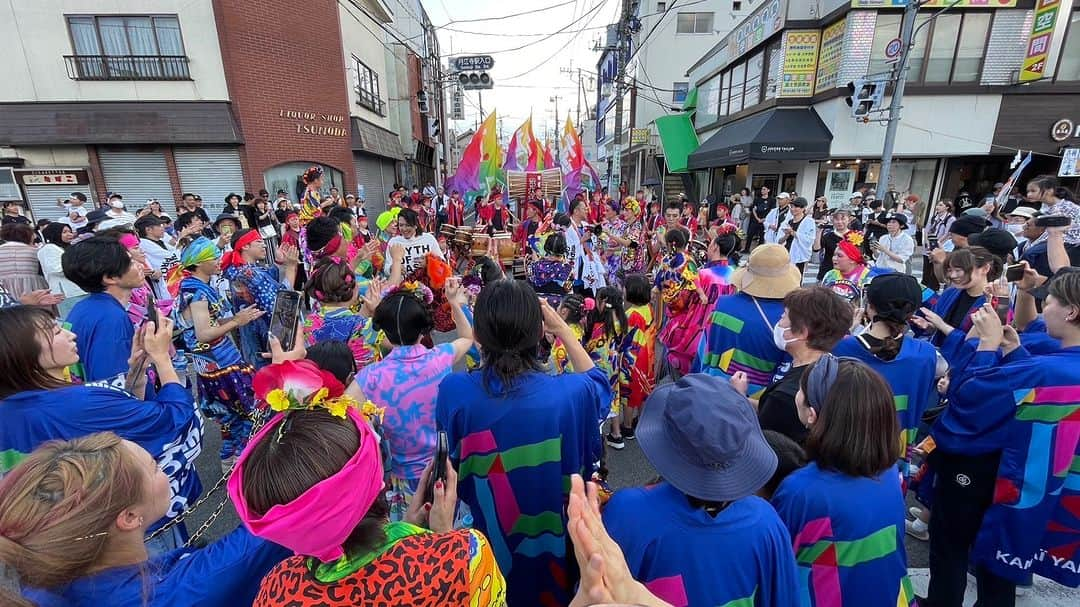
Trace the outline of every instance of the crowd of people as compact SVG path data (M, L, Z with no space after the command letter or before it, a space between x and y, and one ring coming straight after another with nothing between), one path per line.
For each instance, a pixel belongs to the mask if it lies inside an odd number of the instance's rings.
M580 606L607 604L692 606L905 605L960 607L972 570L981 606L1008 606L1036 574L1068 586L1080 586L1080 269L1080 206L1053 176L1031 178L1021 200L927 207L914 196L887 205L864 187L841 207L768 188L695 204L681 197L664 205L644 192L585 192L568 200L547 200L538 190L516 199L499 189L466 195L435 187L395 189L371 225L363 198L325 187L321 168L311 167L300 199L233 193L212 221L197 194L183 194L173 221L154 200L132 215L118 192L96 210L78 191L63 202L64 217L34 226L17 205L5 205L0 240L0 426L0 603L18 605L342 605ZM658 476L646 486L611 490L609 462L633 440ZM211 543L187 519L221 491L243 523ZM926 597L917 597L907 572L906 535L930 543L930 579ZM196 466L207 432L221 432L221 477L200 478ZM296 318L280 314L297 298ZM921 251L922 280L911 274Z

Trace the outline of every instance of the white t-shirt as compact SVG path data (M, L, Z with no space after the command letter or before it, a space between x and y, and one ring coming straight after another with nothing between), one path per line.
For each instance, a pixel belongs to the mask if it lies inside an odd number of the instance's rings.
M888 233L878 239L880 246L901 258L898 262L881 251L877 253L874 265L878 267L891 269L905 274L908 261L914 253L915 247L913 238L905 232L901 231L895 238Z
M386 247L389 252L395 245L402 245L404 249L403 268L403 274L407 274L413 271L421 265L426 254L432 253L441 259L445 258L435 237L429 233L424 233L410 239L400 236L396 236L390 239ZM387 254L387 264L391 263L391 255Z
M165 278L169 271L180 263L180 255L178 251L163 241L161 244L149 239L143 238L140 242L140 249L144 252L149 266L161 273L161 278L154 283L155 296L159 299L171 299L167 289Z
M75 231L87 225L87 218L88 211L84 204L78 206L74 206L70 203L64 203L64 207L65 217L59 221L69 226ZM71 217L72 214L76 214L78 218L72 219Z

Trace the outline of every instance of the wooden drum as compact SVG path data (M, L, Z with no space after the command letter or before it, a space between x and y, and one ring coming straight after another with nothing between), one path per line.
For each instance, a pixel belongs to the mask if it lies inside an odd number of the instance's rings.
M454 228L455 233L453 237L453 243L456 245L467 249L471 247L473 240L473 234L470 228L462 226Z
M517 253L517 249L516 245L512 240L511 234L507 232L495 232L493 236L495 248L501 263L505 265L511 264L515 258Z
M446 223L441 226L440 229L439 234L444 237L449 241L453 241L455 238L458 230L456 226Z
M490 238L484 231L477 231L472 234L471 247L471 255L475 257L484 256L488 254Z

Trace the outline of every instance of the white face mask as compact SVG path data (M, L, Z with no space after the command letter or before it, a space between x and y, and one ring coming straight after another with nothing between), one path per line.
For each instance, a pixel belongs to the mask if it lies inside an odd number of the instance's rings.
M1024 224L1005 224L1005 229L1009 232L1015 236L1022 233L1024 229Z
M794 342L799 341L799 338L795 338L787 339L784 337L784 333L788 328L777 325L773 327L773 333L774 345L781 350L786 350L787 345Z

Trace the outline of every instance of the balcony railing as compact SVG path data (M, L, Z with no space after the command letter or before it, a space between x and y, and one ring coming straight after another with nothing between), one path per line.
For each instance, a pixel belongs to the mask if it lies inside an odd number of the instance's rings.
M356 103L370 110L380 116L385 116L385 102L373 93L358 86L354 86L354 90L357 95Z
M123 81L190 80L187 56L143 55L66 55L65 59L69 78L76 80Z

